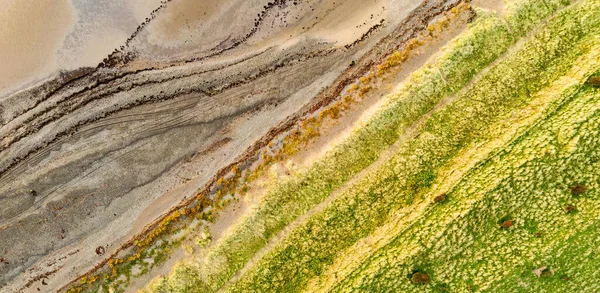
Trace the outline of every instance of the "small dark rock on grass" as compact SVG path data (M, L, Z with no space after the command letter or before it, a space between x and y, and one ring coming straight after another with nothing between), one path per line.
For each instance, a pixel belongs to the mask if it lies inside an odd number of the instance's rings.
M578 196L588 191L589 189L587 186L583 185L575 185L570 188L571 192L572 195L577 196Z
M591 76L586 82L586 84L592 86L596 87L600 87L600 76Z
M415 272L411 277L411 281L415 284L426 284L430 282L430 280L428 275L422 272Z
M572 205L568 205L564 207L565 212L568 213L572 213L576 211L576 207L575 206L571 204Z
M446 196L445 194L441 194L437 196L433 199L434 204L435 203L440 203L445 201L446 200Z
M510 220L506 220L502 222L501 227L505 229L507 229L513 226L514 225L514 221L509 219Z

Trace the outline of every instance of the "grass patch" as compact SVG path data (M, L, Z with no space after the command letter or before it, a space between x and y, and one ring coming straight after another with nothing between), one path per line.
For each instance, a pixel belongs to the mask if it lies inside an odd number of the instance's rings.
M302 290L311 279L322 274L325 268L333 264L339 253L360 239L365 237L386 221L394 211L413 203L416 182L430 183L432 170L442 167L466 147L488 138L489 125L507 118L512 111L526 106L536 93L568 72L581 54L585 54L589 48L586 37L599 25L592 20L598 17L594 4L589 1L564 11L555 17L518 50L510 54L483 76L448 107L432 116L420 130L422 134L416 139L406 143L390 161L346 192L323 211L316 214L262 259L259 264L230 289L234 292L255 291L272 291L293 292ZM359 269L352 281L336 289L351 288L353 284L362 284L354 290L364 292L381 292L396 289L398 276L387 278L400 264L388 258L385 265L363 272ZM523 226L523 218L515 217L502 222L507 234ZM423 226L408 235L420 235L425 238L430 228ZM481 280L473 277L467 287L478 289L483 286ZM486 230L487 225L482 225L478 230L499 232L498 228ZM479 221L465 221L469 226ZM370 280L366 284L360 280ZM446 284L453 280L447 279Z

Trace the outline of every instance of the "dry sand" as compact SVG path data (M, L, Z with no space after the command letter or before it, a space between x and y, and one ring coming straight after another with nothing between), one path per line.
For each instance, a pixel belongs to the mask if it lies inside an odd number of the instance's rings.
M76 12L67 0L5 0L0 7L0 65L0 93L17 88L25 82L31 82L45 77L53 73L59 68L55 56L55 52L62 47L62 42L77 20Z

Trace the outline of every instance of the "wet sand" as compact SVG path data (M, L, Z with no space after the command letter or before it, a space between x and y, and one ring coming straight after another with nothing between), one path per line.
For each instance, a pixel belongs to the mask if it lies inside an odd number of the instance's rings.
M160 0L109 0L105 1L87 0L5 0L0 8L0 64L4 65L0 69L0 100L10 93L30 87L52 78L61 70L73 70L83 66L94 67L116 48L120 47L140 23L160 4Z
M21 87L26 84L46 77L60 68L55 57L55 52L61 48L62 42L77 20L76 12L67 0L6 0L0 7L0 62L2 66L0 70L0 95L4 92Z

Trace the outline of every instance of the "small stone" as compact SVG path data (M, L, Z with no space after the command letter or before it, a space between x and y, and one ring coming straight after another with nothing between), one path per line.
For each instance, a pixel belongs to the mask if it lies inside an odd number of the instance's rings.
M600 76L592 76L594 77L590 77L586 82L587 85L590 85L596 87L600 87Z
M438 203L442 202L446 200L446 195L444 194L443 194L436 196L434 199L434 203Z
M97 247L95 251L97 255L101 255L105 253L105 248L102 246L98 246L100 247Z
M513 226L514 225L514 221L512 220L508 220L504 221L501 225L501 227L507 229Z
M429 277L428 275L422 272L415 272L411 277L411 281L416 284L425 284L430 282Z
M543 266L537 269L533 270L533 272L538 278L541 277L543 271L546 270L547 267L545 266Z
M572 195L577 196L582 194L586 192L589 189L584 185L575 185L575 186L570 187Z
M565 212L568 213L572 213L576 211L576 207L573 205L568 205L564 207Z

